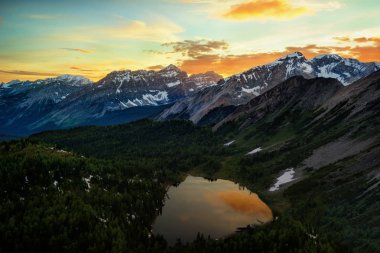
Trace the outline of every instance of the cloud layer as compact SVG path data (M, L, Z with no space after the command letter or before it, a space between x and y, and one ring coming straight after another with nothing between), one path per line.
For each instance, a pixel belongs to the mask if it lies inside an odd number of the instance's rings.
M226 51L229 47L228 43L221 41L203 41L202 43L198 41L186 41L162 44L165 46L172 46L174 53L180 53L182 57L178 60L177 64L184 70L191 74L209 71L214 71L222 75L227 76L235 74L246 70L252 67L269 63L285 55L298 51L302 52L307 58L312 58L321 54L338 54L344 57L353 58L366 62L376 61L380 61L380 37L335 37L334 39L340 41L339 45L329 46L310 44L303 46L287 46L284 50L271 52L258 52L243 54L230 54Z
M81 53L85 53L87 54L92 52L89 50L77 48L61 48L61 49L69 51L79 52Z
M11 74L13 74L23 76L43 76L48 77L57 76L60 74L56 73L38 72L34 71L30 71L12 70L0 70L0 73Z

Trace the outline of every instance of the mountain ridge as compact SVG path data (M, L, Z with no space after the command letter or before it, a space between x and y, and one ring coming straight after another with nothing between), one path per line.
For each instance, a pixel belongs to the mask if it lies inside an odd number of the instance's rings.
M255 67L235 75L225 78L218 82L217 86L211 87L196 93L178 102L168 109L163 112L159 118L163 120L166 118L175 118L175 115L188 115L188 119L197 124L211 109L221 106L238 105L246 103L253 98L272 88L290 77L300 75L306 78L321 77L331 77L337 79L346 85L366 76L375 71L380 69L379 63L362 63L354 59L349 59L334 55L322 55L307 61L303 54L296 52L282 57L271 63L264 65Z
M0 117L1 122L0 131L5 134L27 134L44 130L71 127L89 124L123 123L133 120L156 115L158 111L179 99L207 86L216 85L221 76L213 72L208 72L190 76L172 64L158 71L152 71L141 70L133 71L129 70L113 71L97 82L92 82L86 78L81 76L65 75L33 81L12 81L0 86L0 106L3 113ZM153 106L158 108L149 108Z

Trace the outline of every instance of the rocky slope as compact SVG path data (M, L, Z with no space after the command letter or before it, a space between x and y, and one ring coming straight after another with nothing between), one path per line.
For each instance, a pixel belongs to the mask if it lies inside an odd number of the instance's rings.
M321 105L330 98L334 96L343 85L338 80L331 78L322 78L306 79L301 76L295 76L281 83L264 93L254 98L246 104L239 106L230 114L217 124L216 128L224 123L247 115L247 120L251 124L258 121L267 115L276 111L279 111L290 106L295 107L299 107L312 110Z
M307 79L299 76L291 78L253 99L248 104L237 106L213 127L215 131L226 136L225 143L233 142L228 148L240 154L242 158L238 163L226 161L228 168L238 165L235 170L231 169L230 174L246 182L254 182L254 187L261 187L266 190L268 198L281 195L290 198L292 213L320 230L317 234L328 233L355 252L379 252L378 213L380 209L378 198L380 191L380 128L380 71L377 71L345 87L336 80L323 78ZM282 175L289 170L293 172L289 180L274 188ZM248 155L253 149L258 152ZM206 117L215 116L215 113L211 113ZM222 175L226 175L228 171L223 171ZM224 110L232 110L225 106ZM223 108L218 108L219 113Z
M364 78L360 79L348 86L343 86L338 80L331 78L319 78L307 79L301 76L292 77L251 100L246 104L237 106L221 107L212 110L202 119L214 124L214 130L228 122L235 121L239 121L242 127L253 124L272 113L296 109L306 111L316 111L321 112L312 120L315 122L327 122L340 115L344 115L346 122L356 121L355 128L351 130L374 127L373 120L378 120L379 116L378 110L380 109L380 70ZM224 110L224 118L215 118L216 111L220 113ZM367 121L368 117L372 119Z
M187 118L197 123L210 111L214 108L231 105L238 105L246 103L253 98L263 93L289 78L295 76L302 76L306 78L313 78L317 77L334 78L340 81L342 84L347 85L380 69L380 63L363 63L353 59L348 59L335 55L323 55L307 60L301 53L297 52L281 58L272 63L265 65L256 67L244 72L224 79L219 82L217 86L210 87L194 94L183 100L179 101L160 115L160 119L181 118Z

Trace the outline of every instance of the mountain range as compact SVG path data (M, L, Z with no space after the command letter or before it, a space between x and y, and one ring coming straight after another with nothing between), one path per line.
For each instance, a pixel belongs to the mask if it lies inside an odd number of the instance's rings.
M213 72L188 76L186 72L182 71L172 64L159 71L148 71L144 70L132 71L128 70L111 72L107 76L95 83L83 77L67 75L30 82L15 80L0 86L0 106L2 113L0 117L1 124L0 133L22 135L49 129L58 129L90 124L99 125L122 123L154 115L161 111L165 106L190 95L205 87L216 85L221 76Z
M179 101L160 115L160 119L177 118L189 119L195 123L197 123L209 112L213 109L222 106L245 104L253 98L258 96L291 77L296 76L302 76L308 79L316 77L334 78L341 82L343 85L347 85L380 69L380 63L363 63L353 59L348 59L335 55L320 55L308 61L300 52L295 52L279 59L272 63L266 65L255 67L242 73L220 80L216 86L205 89L190 96L183 100Z
M147 117L154 117L161 120L172 119L188 119L197 124L216 123L214 119L210 121L217 113L222 120L224 115L236 106L243 105L292 77L299 76L309 79L317 77L332 78L344 85L348 85L380 69L380 63L363 63L353 59L344 58L337 55L323 55L307 60L300 52L295 52L266 65L255 67L244 72L223 79L220 75L213 72L189 75L172 64L158 71L139 70L135 71L127 70L111 72L99 81L94 83L84 77L68 75L34 81L12 81L0 85L0 106L2 113L0 117L0 133L6 135L26 135L45 130L67 128L84 125L105 125L123 123Z

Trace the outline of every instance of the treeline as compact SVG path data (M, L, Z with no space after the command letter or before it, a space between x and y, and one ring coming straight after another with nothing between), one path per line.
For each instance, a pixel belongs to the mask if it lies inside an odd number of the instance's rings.
M152 223L161 210L165 196L168 178L177 178L171 171L154 171L137 173L133 170L129 170L130 164L105 160L89 159L61 150L23 140L10 143L1 143L0 148L1 161L0 172L0 197L1 201L0 216L0 252L116 252L137 251L144 252L145 248L153 243L150 228Z
M168 123L143 120L132 124L109 127L92 127L43 133L26 140L0 143L0 196L1 200L0 217L0 252L129 252L166 251L167 245L163 238L154 236L151 232L151 225L164 204L167 187L180 181L187 170L203 164L215 164L216 157L224 152L223 147L210 129L195 127L188 122L176 121Z
M208 237L198 234L196 240L191 243L183 244L179 240L175 246L170 248L169 252L197 252L201 253L211 252L215 253L234 252L257 252L280 253L302 253L306 252L311 253L317 253L321 252L328 253L337 252L348 253L352 250L336 243L325 235L320 233L296 220L293 219L288 216L283 216L266 225L254 227L249 227L245 230L234 234L224 239L218 240L214 240Z
M55 144L59 148L64 148L88 156L107 159L129 161L133 161L137 163L143 162L145 167L150 167L157 170L165 169L186 170L220 156L225 152L219 136L206 127L195 127L191 122L183 121L168 121L160 122L149 120L141 120L130 124L102 127L86 127L78 128L62 131L56 131L46 132L32 136L31 139L37 141Z

